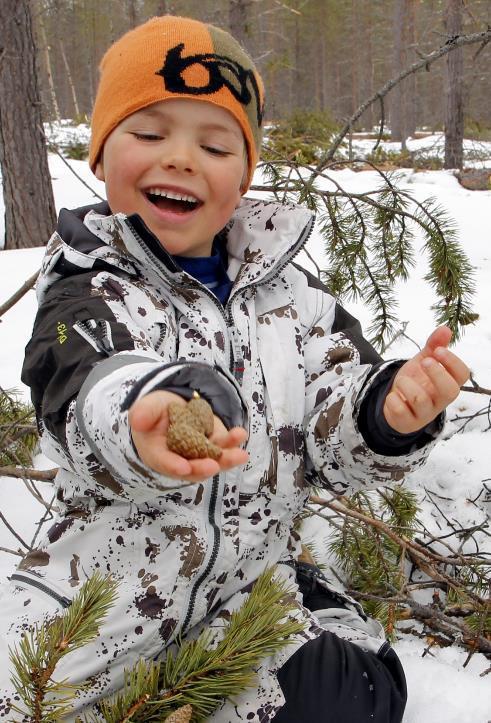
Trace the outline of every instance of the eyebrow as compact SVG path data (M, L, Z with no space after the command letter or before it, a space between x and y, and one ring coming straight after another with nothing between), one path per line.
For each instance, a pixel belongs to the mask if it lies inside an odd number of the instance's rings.
M202 124L201 129L205 131L219 131L231 134L242 139L242 135L240 131L222 124L215 122ZM168 118L168 114L163 110L151 108L144 108L137 112L140 114L165 120Z

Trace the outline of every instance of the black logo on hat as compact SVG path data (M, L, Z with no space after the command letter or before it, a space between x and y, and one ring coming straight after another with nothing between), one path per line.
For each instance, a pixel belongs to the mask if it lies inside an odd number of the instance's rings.
M257 126L261 127L263 116L263 109L261 105L259 88L253 70L247 69L232 59L212 53L206 54L199 54L185 57L181 56L185 44L180 44L168 51L163 67L156 74L162 76L167 90L174 93L198 95L215 93L220 90L223 86L227 87L236 100L247 107L252 99L250 88L251 86L255 97L257 116ZM205 86L188 86L183 76L186 69L194 64L200 64L209 72L209 83ZM236 83L230 81L230 74L235 79Z

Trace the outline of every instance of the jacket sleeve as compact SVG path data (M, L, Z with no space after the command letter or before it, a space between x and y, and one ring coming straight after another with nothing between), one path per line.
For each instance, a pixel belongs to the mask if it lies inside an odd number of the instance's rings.
M407 473L423 464L441 429L440 423L435 434L427 438L427 444L414 444L407 453L381 454L373 451L367 443L358 426L358 417L361 404L378 384L379 379L386 379L396 372L403 360L385 362L363 337L359 322L347 312L318 284L316 291L317 301L310 307L318 310L305 336L306 392L306 414L304 424L306 432L307 456L307 477L314 483L340 495L401 480Z
M63 469L85 479L85 493L137 500L187 484L156 473L141 462L132 443L128 420L128 411L133 401L156 389L175 388L191 388L200 391L229 426L245 423L245 407L234 379L227 372L203 363L175 361L175 326L172 308L156 308L146 293L130 281L105 272L90 272L56 282L47 293L38 311L31 339L26 348L22 379L30 388L40 428L42 451ZM155 314L155 324L148 316Z

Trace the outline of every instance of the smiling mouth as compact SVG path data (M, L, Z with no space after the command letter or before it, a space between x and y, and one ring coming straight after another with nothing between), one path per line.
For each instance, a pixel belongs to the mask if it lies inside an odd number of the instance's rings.
M148 200L160 210L169 211L180 214L185 214L190 212L202 205L202 201L191 195L174 192L156 188L152 188L145 192L145 194Z

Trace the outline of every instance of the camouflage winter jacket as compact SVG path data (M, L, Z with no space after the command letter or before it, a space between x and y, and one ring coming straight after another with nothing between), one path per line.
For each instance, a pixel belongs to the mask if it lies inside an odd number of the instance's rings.
M59 516L36 551L28 555L13 578L19 588L35 587L63 603L95 569L114 575L120 582L118 603L90 652L77 658L76 677L94 676L98 695L122 685L122 671L139 657L155 658L181 633L194 632L239 604L248 587L268 564L277 563L285 577L291 577L291 562L298 552L298 539L292 531L293 521L306 503L310 482L340 494L401 480L405 473L422 464L430 447L397 457L382 456L369 449L357 427L357 413L363 396L387 366L361 336L359 325L336 302L321 283L293 261L311 233L313 217L301 207L245 199L225 231L233 290L224 309L210 291L178 268L137 216L110 215L107 205L61 212L59 228L48 244L38 288L40 306L23 371L41 422L43 452L61 468L56 479ZM151 471L138 457L127 426L130 403L153 390L176 386L199 387L229 422L247 426L249 463L196 485L182 484ZM234 709L225 707L213 720L268 720L283 700L273 672L305 640L319 634L315 618L299 604L298 615L309 622L305 634L292 646L265 665L257 693L241 696ZM344 637L358 637L347 625Z

